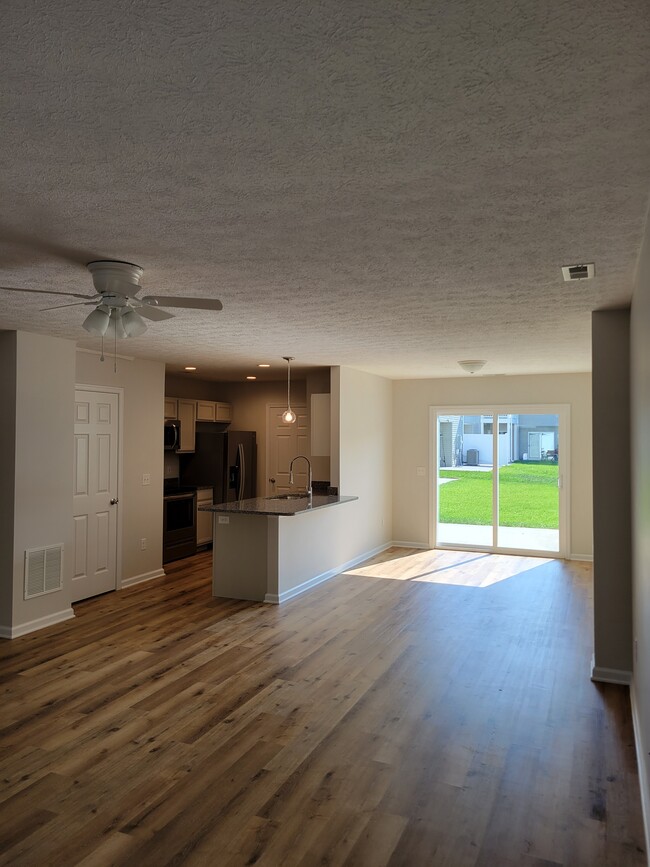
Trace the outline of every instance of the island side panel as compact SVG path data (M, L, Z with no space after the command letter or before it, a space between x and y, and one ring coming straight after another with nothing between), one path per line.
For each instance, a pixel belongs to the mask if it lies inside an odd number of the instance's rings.
M213 554L213 596L264 601L267 591L269 517L264 516L242 515L228 515L228 524L219 523L220 514L214 513Z
M278 555L279 577L279 597L298 588L307 582L317 583L319 578L330 577L330 573L345 564L347 556L339 541L346 536L342 529L353 516L348 505L338 506L300 514L293 517L279 519L279 548Z

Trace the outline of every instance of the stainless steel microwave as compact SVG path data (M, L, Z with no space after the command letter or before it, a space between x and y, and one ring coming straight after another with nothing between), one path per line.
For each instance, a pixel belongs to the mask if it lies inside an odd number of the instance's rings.
M164 450L175 451L180 447L180 438L181 424L179 420L174 420L166 419L164 423Z

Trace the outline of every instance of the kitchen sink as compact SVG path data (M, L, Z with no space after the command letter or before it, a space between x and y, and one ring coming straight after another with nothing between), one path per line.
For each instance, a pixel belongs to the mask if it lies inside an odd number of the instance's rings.
M266 498L272 500L294 500L306 498L309 496L305 493L284 493L286 494L277 495Z

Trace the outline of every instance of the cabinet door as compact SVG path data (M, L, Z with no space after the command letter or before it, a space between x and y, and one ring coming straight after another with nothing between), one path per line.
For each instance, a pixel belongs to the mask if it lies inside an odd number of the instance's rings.
M196 417L197 421L205 421L212 422L216 421L216 405L214 401L198 400L197 403L197 413Z
M215 420L221 422L232 422L232 408L231 404L222 402L216 402L216 411Z
M203 512L198 510L198 506L203 505L211 505L213 502L213 489L207 489L197 491L197 518L196 522L197 532L197 545L204 545L212 542L213 534L213 512Z
M178 399L178 417L181 423L180 448L176 451L179 453L195 451L195 433L196 411L196 401L192 400Z
M178 400L175 398L165 397L164 404L164 419L178 419Z

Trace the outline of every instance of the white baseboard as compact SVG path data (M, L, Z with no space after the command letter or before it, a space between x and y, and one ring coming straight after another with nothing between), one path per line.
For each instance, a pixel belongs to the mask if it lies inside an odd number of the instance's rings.
M593 554L578 554L570 553L568 557L569 560L582 561L589 562L593 562Z
M5 626L0 626L0 638L9 639L13 639L27 634L56 624L76 617L71 606L69 608L23 623L13 627Z
M152 571L133 576L129 578L122 580L121 587L123 589L160 577L164 577L166 573L161 568Z
M431 550L430 545L425 543L417 542L413 542L393 540L388 547L410 548L426 550Z
M632 681L632 672L627 670L621 670L596 666L594 657L592 655L591 676L591 680L594 681L629 686Z
M395 545L393 542L387 542L348 561L336 567L318 575L290 589L279 594L266 594L264 598L264 603L280 604L336 576Z
M650 781L648 777L645 759L647 752L643 738L643 734L638 714L638 706L636 700L634 681L631 682L630 697L635 743L640 789L642 814L645 836L646 852L650 852Z

